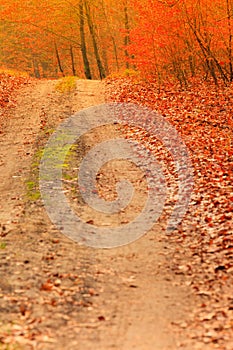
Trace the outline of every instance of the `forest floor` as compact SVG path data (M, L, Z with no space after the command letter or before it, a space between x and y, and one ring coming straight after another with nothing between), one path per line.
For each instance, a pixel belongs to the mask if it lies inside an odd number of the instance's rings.
M17 350L39 349L48 350L76 349L87 350L95 348L99 350L177 350L216 349L229 350L233 349L232 284L232 268L224 261L212 264L211 258L205 260L205 240L201 241L202 261L191 244L198 240L199 230L192 226L189 238L177 231L171 236L165 235L163 218L141 238L130 244L110 249L90 248L72 241L55 228L49 219L38 192L38 173L41 151L49 137L59 124L77 111L106 102L109 98L109 90L103 82L78 80L74 92L59 93L55 87L56 81L41 80L31 82L20 88L15 107L8 110L1 116L0 183L0 237L0 311L0 349ZM99 187L103 197L112 199L112 179L117 178L116 165L121 173L127 172L132 182L141 176L133 165L119 164L113 161L101 170L104 175L99 179ZM88 133L79 141L76 161L80 162L86 151L99 142L117 137L123 132L118 125L100 127ZM98 221L98 213L92 213L77 195L74 207L86 222L114 226L122 223L122 215L115 215L109 224L109 218ZM134 205L123 217L124 222L128 222L141 205L140 196L135 199ZM64 185L68 197L72 200L72 189L67 176ZM210 283L216 274L217 288ZM135 187L139 186L140 181L135 181ZM212 287L207 286L207 279Z

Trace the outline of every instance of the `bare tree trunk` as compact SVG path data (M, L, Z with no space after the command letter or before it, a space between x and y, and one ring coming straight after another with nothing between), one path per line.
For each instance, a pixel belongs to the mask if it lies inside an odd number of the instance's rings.
M130 41L129 32L130 28L129 25L128 10L127 5L125 5L124 10L124 14L125 28L126 34L124 38L125 51L126 63L126 69L129 69L129 63L128 58L129 60L129 55L127 47L129 45Z
M41 78L39 68L39 66L37 61L33 56L32 60L34 73L35 77L39 79Z
M70 46L70 54L71 58L72 72L73 76L76 76L76 72L74 59L73 48L71 44Z
M117 71L119 71L119 62L117 48L116 42L114 37L112 33L111 27L109 23L108 16L107 18L106 12L104 7L104 3L103 0L102 1L102 8L103 12L107 27L108 31L110 34L111 39L113 46L114 53L116 64Z
M103 49L102 52L103 59L105 72L108 77L109 74L109 68L107 54L105 49Z
M230 82L232 82L233 80L233 71L232 54L232 36L231 19L231 12L229 0L226 0L227 10L228 28L229 37L228 48L228 57L229 61L230 77Z
M84 13L83 4L83 0L80 0L79 3L79 12L80 24L79 22L80 28L80 33L81 45L81 49L84 67L84 72L87 79L92 79L92 78L89 61L87 55L86 42L85 38L84 19Z
M84 1L88 25L92 40L94 52L97 64L100 79L102 79L106 77L105 70L102 63L100 56L96 38L94 27L91 17L89 5L88 5L86 0Z
M186 12L187 22L201 50L205 60L208 69L210 73L213 78L216 85L218 85L218 80L215 69L219 72L221 78L225 84L229 81L228 77L225 73L218 60L215 55L211 49L210 44L210 39L206 36L208 35L206 31L205 30L204 34L201 33L200 20L198 25L196 20L195 18L193 23L188 14L187 10L186 8ZM198 2L198 3L200 7L200 2ZM201 14L201 9L200 11L200 16Z
M58 48L55 40L54 42L55 52L56 56L59 69L62 74L63 78L65 76L64 71L62 67L60 58Z

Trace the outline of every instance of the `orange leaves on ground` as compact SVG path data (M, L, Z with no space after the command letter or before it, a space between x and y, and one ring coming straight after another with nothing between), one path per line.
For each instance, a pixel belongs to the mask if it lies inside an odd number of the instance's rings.
M190 151L195 170L196 184L196 188L195 192L196 200L204 195L202 199L205 203L205 210L212 208L212 198L217 198L221 201L222 205L218 208L218 212L213 220L215 229L219 230L223 221L221 218L227 211L232 212L232 206L229 201L233 193L231 185L231 180L233 177L233 164L232 151L233 129L232 125L233 117L233 86L219 88L197 81L193 83L193 87L186 90L180 89L178 85L167 84L159 88L154 81L138 83L133 80L122 79L117 81L112 80L111 83L113 87L111 95L114 100L142 104L146 105L157 111L164 116L176 127ZM229 220L224 220L225 224L229 227Z
M107 86L112 100L122 102L129 102L147 106L158 112L174 125L182 137L190 152L190 156L193 164L195 185L188 211L179 228L168 237L163 238L179 244L179 250L175 254L171 266L172 271L177 274L184 274L186 281L198 295L203 295L203 303L194 310L194 327L188 327L192 337L206 343L215 343L219 349L227 350L232 348L232 315L233 251L233 189L232 185L233 173L233 116L233 86L215 88L214 84L194 80L191 87L183 91L178 85L166 84L160 88L154 81L140 82L130 79L109 80ZM132 138L150 149L160 163L168 160L168 157L161 157L161 150L151 136L141 130L127 127L127 138ZM166 215L161 218L161 225L172 207L172 199L164 209ZM173 182L167 181L168 194L175 189ZM172 173L167 162L164 167ZM224 317L218 318L219 313L224 313ZM168 172L164 172L165 177L169 176ZM183 268L188 266L189 270Z
M7 107L13 106L15 105L14 92L16 90L23 85L28 83L28 78L21 76L16 76L5 73L0 73L0 115L4 114L4 109Z

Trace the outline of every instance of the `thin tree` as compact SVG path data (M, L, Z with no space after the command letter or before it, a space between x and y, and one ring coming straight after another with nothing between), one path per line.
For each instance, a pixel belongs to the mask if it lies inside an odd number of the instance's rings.
M55 54L56 56L58 66L59 70L64 78L64 75L65 77L64 71L62 66L60 57L56 41L54 41Z
M85 10L87 21L90 33L92 40L95 57L99 73L100 80L106 77L106 75L104 67L102 63L97 42L95 30L94 25L92 20L91 15L90 7L86 0L84 0Z
M128 62L129 57L128 48L127 48L130 43L129 31L130 31L129 21L128 12L127 1L125 2L124 11L124 17L125 33L124 42L125 50L126 65L126 69L129 69L129 60Z
M92 79L91 70L90 71L90 66L87 54L86 42L85 35L85 31L84 12L84 5L83 0L80 0L79 3L79 24L80 34L81 46L81 50L84 67L84 72L87 79Z

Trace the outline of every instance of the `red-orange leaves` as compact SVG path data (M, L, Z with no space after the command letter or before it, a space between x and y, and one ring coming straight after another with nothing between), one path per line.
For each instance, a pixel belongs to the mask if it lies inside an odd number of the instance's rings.
M15 102L13 94L14 91L24 84L28 83L28 78L20 76L16 76L5 73L0 73L0 115L3 115L4 109L7 107L14 106Z

